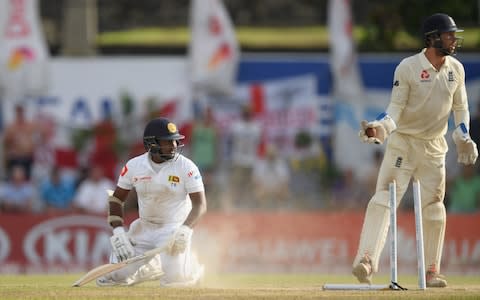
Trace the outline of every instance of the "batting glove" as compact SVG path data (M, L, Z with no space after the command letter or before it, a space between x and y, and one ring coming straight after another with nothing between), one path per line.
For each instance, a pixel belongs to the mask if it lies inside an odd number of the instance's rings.
M360 140L365 143L374 144L372 143L378 144L382 144L392 132L396 129L396 125L392 118L386 113L382 113L373 121L369 122L365 120L361 121L361 129L359 133ZM375 137L368 137L366 133L366 128L374 128L376 132Z
M478 151L476 143L472 140L467 129L466 125L462 121L452 133L452 137L456 145L457 151L457 157L458 155L457 161L465 165L470 165L475 164L478 157Z
M174 235L174 239L172 247L170 252L172 256L174 256L184 252L186 250L187 246L190 241L193 231L191 228L185 225L181 225L177 230Z
M113 249L113 254L117 257L118 261L123 261L135 255L135 250L123 227L117 227L113 229L113 235L110 239L111 244Z

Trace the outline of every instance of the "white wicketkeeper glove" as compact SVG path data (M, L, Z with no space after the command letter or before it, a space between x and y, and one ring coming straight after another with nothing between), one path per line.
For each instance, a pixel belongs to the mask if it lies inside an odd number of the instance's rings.
M387 138L397 127L395 123L391 117L387 113L383 113L378 116L376 120L369 122L365 120L361 121L361 129L359 133L360 140L365 143L376 144L382 144ZM368 128L374 128L376 132L375 136L371 137L367 137L366 130Z
M475 164L478 156L478 151L476 143L472 140L467 129L466 125L462 122L457 127L452 134L453 139L456 145L457 150L458 162L466 165L470 165Z
M174 234L174 238L172 246L170 252L172 256L174 256L184 252L191 238L193 231L191 228L186 225L181 225Z
M117 258L119 262L127 259L135 255L135 251L133 246L123 227L117 227L113 229L113 235L110 239L114 254Z

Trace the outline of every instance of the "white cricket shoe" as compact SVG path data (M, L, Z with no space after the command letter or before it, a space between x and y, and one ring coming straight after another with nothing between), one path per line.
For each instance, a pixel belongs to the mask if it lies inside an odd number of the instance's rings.
M161 270L156 270L148 273L138 272L140 273L134 275L133 278L135 279L127 279L127 284L128 286L132 286L143 282L159 280L165 273Z
M153 258L146 264L141 266L133 275L126 279L126 281L129 286L138 284L143 282L150 281L154 281L159 279L165 274L162 267L161 258L159 254Z
M371 284L372 274L372 269L370 257L366 256L360 260L359 264L358 264L353 268L352 273L357 279L360 283L364 283Z
M427 271L426 276L426 287L441 288L447 287L447 282L445 278L446 277L442 275L432 271Z

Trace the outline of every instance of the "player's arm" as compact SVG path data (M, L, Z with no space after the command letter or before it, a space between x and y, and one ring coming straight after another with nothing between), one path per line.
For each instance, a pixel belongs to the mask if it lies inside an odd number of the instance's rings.
M195 192L189 194L192 204L192 208L183 225L178 228L174 235L173 243L170 251L171 255L177 255L184 252L187 246L191 239L193 232L193 228L200 219L206 212L207 208L205 192L203 191Z
M361 123L361 128L359 135L362 142L381 144L385 141L392 132L396 130L398 121L407 103L409 93L408 70L408 65L401 63L395 70L390 103L386 111L382 113L373 121L368 122L364 119ZM373 128L374 136L369 136L367 133L367 128Z
M201 192L190 193L189 195L192 203L192 209L190 213L184 223L184 225L189 226L187 227L193 228L200 218L206 213L207 207L205 192L201 190Z
M130 191L125 189L123 189L117 186L115 190L112 195L109 195L108 201L109 205L108 224L114 229L123 226L124 222L124 207L125 201Z
M461 83L453 95L453 102L452 109L456 128L453 132L452 136L457 148L457 160L458 162L466 165L475 164L478 157L478 151L476 143L471 138L469 132L470 116L468 108L468 103L466 90L464 82L464 72L459 73Z
M110 194L108 200L109 206L108 223L112 226L113 230L113 234L110 239L114 255L115 255L120 262L134 256L135 252L131 241L127 235L123 226L124 222L124 204L128 194L130 190L123 189L117 186L115 190L111 196Z

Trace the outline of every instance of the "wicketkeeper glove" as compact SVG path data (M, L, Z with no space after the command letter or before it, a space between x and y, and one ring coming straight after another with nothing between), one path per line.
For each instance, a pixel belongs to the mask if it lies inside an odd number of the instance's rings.
M193 231L191 228L186 225L181 225L177 230L174 235L174 239L170 252L171 255L174 256L184 252L185 251L187 246L190 241Z
M113 254L117 257L118 261L123 261L135 255L135 251L133 246L123 227L117 227L113 229L113 235L110 239L111 244L113 249Z
M461 122L457 127L452 134L453 139L456 145L458 158L457 159L458 162L466 165L470 165L475 164L478 157L478 151L476 143L472 140L469 133L465 123Z
M365 120L361 121L361 129L359 133L360 140L365 143L376 144L382 144L387 138L397 127L395 123L391 117L387 113L382 113L373 121L369 122ZM376 132L375 137L368 137L366 134L366 128L374 128Z

